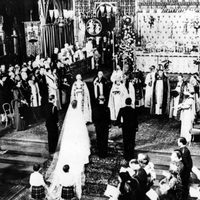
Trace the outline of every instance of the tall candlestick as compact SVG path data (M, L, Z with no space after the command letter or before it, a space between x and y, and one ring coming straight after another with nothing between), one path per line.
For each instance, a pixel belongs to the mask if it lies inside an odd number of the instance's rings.
M112 32L113 48L113 56L112 54L113 58L113 71L115 68L115 47L114 34L114 28Z

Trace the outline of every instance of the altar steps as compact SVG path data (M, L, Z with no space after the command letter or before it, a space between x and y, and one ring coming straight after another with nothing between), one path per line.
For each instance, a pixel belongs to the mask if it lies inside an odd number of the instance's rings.
M85 185L83 189L83 193L82 200L106 200L108 199L104 194L106 187L108 183L113 183L116 179L120 168L122 163L124 162L123 156L119 155L114 155L116 156L111 155L104 159L100 158L96 155L94 155L94 154L90 156L90 162L86 167L85 172L86 178ZM163 177L162 172L167 171L169 167L170 153L152 152L148 152L152 162L155 164L155 168L157 176L157 180L155 183L155 187L158 187L159 179L160 181ZM29 200L29 197L30 193L28 188L26 188L14 198L11 200ZM193 158L195 159L194 162L196 164L200 164L198 160L200 160L198 155ZM24 180L24 185L28 186L28 180L26 177ZM196 178L192 176L192 181L195 182ZM27 171L31 170L32 169L27 166ZM200 168L200 165L195 165L199 168Z
M36 163L40 164L41 166L42 167L46 160L46 158L39 157L30 155L22 155L14 153L10 153L8 150L8 152L2 155L0 155L0 164L1 162L0 169L0 183L5 184L11 184L18 185L16 184L28 185L28 181L30 173L33 172L33 165Z
M33 140L29 140L12 138L8 138L2 137L0 141L0 145L1 149L9 150L9 151L14 153L15 154L24 155L28 155L42 157L48 157L49 153L48 152L48 145L47 141Z
M8 151L4 154L0 154L0 184L5 184L22 185L27 186L29 183L29 176L32 171L33 173L33 165L36 163L40 164L42 168L43 165L46 161L48 156L47 151L47 146L46 142L35 140L24 140L16 138L14 138L2 137L0 141L0 147Z
M5 187L4 185L0 185L0 189L1 193L0 200L12 200L16 197L23 191L24 191L25 187L26 186L16 185L8 185Z

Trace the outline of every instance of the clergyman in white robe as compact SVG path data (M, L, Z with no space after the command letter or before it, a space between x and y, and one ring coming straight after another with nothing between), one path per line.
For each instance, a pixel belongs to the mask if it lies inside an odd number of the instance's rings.
M121 108L125 106L125 99L129 97L128 92L124 84L123 85L120 81L116 81L113 85L110 92L108 106L110 108L111 116L111 120L115 121L117 119L118 113L120 109Z

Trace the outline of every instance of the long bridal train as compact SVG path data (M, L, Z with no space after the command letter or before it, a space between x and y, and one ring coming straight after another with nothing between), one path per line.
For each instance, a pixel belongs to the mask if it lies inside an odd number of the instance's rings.
M76 193L78 198L81 198L82 191L81 186L84 185L85 180L84 169L84 165L89 162L90 148L90 140L84 118L83 113L77 107L77 101L75 100L71 102L71 103L66 114L63 124L58 144L56 153L54 155L53 160L50 166L47 171L46 176L47 179L51 184L48 190L48 199L56 199L60 198L61 189L60 181L60 177L62 177L64 173L62 169L64 165L68 164L70 166L70 170L73 174L75 178L76 182Z

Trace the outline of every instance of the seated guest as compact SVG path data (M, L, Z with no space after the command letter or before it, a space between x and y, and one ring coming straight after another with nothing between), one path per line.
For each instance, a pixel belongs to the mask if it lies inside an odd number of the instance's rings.
M132 198L129 199L133 199L144 200L146 199L147 185L147 174L145 170L141 167L136 159L132 159L129 163L130 168L125 172L120 171L122 172L120 173L126 173L125 176L129 181L131 184L131 190L130 194L128 193L129 197L131 195ZM122 185L120 185L120 187L122 186L123 188L123 184ZM122 178L122 184L123 182L123 180ZM123 193L123 190L122 191Z
M148 179L147 184L147 190L149 190L153 185L156 178L156 173L154 167L154 165L151 161L150 163L150 159L149 156L141 153L139 154L138 155L138 162L142 168L146 171Z
M176 150L172 152L171 157L171 161L168 173L164 171L163 174L166 177L160 181L160 186L158 190L158 193L161 198L167 197L170 199L184 200L183 191L184 187L183 186L183 184L184 166L182 162L181 152Z
M137 199L137 196L139 192L139 184L136 180L131 178L128 172L122 172L119 174L120 184L120 188L119 186L120 194L118 199L121 200Z

